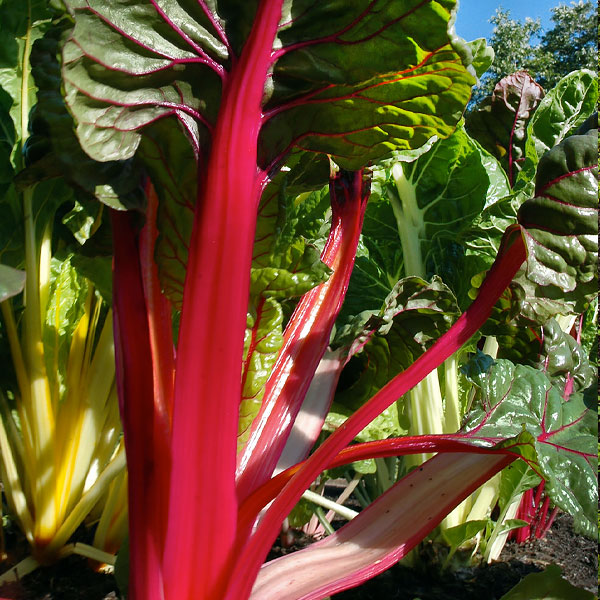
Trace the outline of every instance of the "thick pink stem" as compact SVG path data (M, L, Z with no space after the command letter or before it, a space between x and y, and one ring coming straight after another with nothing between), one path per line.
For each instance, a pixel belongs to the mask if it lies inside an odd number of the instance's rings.
M167 438L170 439L170 433L172 417L173 387L175 364L171 310L170 302L162 293L158 274L158 270L154 257L155 244L158 234L156 222L158 206L158 198L153 185L148 181L146 185L146 197L147 201L146 216L146 222L140 234L140 255L144 292L146 300L150 341L153 361L154 401L157 422L164 430Z
M113 211L112 216L114 246L113 285L114 324L117 384L129 473L128 500L129 506L130 558L130 574L129 597L133 600L162 600L161 552L164 527L152 513L164 497L164 481L159 480L159 473L168 473L168 455L163 452L167 444L161 433L165 431L156 425L152 352L148 322L148 315L137 241L130 214Z
M334 534L302 550L264 564L252 591L251 600L317 600L326 596L357 585L390 567L403 557L437 526L447 514L474 490L514 460L514 456L446 453L437 455L413 471Z
M270 478L282 452L318 365L328 345L332 329L343 302L353 267L369 192L361 172L341 172L331 181L330 190L332 209L332 222L329 237L320 259L334 271L329 279L303 296L292 316L284 334L284 341L272 374L267 381L264 398L259 413L253 422L249 438L238 458L238 495L241 502L261 485Z
M236 445L241 384L240 373L249 289L249 277L257 208L263 181L257 166L257 141L262 115L261 106L283 0L263 0L259 5L252 30L238 61L226 79L205 181L198 199L188 261L177 355L173 420L172 462L168 524L164 556L165 600L206 600L220 597L219 590L227 571L236 531L237 501L235 485Z
M298 471L268 509L252 537L242 551L236 565L227 594L227 600L240 599L248 596L248 587L255 578L261 563L276 535L282 521L313 480L356 435L361 430L388 406L441 364L453 353L469 340L488 318L494 305L511 281L526 257L526 248L520 228L516 227L507 232L500 254L483 283L478 296L471 306L446 333L433 346L405 371L397 376L351 417L317 449Z

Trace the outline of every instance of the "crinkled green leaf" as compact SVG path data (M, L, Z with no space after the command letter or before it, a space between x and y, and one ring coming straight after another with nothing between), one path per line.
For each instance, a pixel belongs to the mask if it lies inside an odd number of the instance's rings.
M467 43L472 53L473 57L472 65L479 79L486 72L493 62L494 56L494 51L492 46L487 45L487 42L485 38L479 38Z
M466 127L469 134L479 141L485 149L495 156L501 163L509 178L511 185L515 183L525 157L525 148L528 123L545 93L526 71L519 71L502 79L496 86L492 95L484 100L478 108L470 113L466 120Z
M526 241L529 251L526 272L515 281L522 286L526 298L522 311L529 318L542 321L555 314L580 313L597 293L598 236L598 144L597 129L592 129L585 134L570 136L546 154L540 161L537 172L535 197L523 203L519 211L519 221L526 229Z
M65 105L61 89L62 78L57 56L60 50L60 41L66 30L65 23L51 29L33 45L31 56L32 74L38 88L36 104L31 113L30 124L31 134L24 147L27 169L19 177L19 185L23 187L47 178L63 176L77 189L83 200L95 197L112 207L120 208L138 206L141 200L140 177L131 161L98 162L92 159L83 151L74 131L74 122Z
M242 368L242 398L240 406L240 414L238 438L238 449L242 447L247 440L251 423L259 411L264 393L264 388L283 342L282 324L283 316L280 304L273 298L258 298L251 305L247 320L244 342L244 358Z
M306 244L303 239L299 239L295 243L291 244L283 254L278 254L273 256L269 266L251 268L251 295L282 299L300 296L320 283L326 281L331 271L320 259L320 253L316 248Z
M193 224L197 190L197 159L184 134L173 120L161 120L146 129L138 154L147 169L159 199L157 222L159 235L156 246L155 253L162 287L164 292L177 308L181 308L187 260L188 247Z
M559 566L551 564L541 573L530 573L524 578L511 590L499 600L594 600L595 597L593 593L574 586L561 576L561 570Z
M510 352L529 353L521 344L532 342L536 334L528 332L527 328L535 328L554 316L582 313L597 294L597 212L598 208L597 129L580 128L579 134L571 136L549 151L539 163L534 196L527 198L527 186L522 187L517 193L503 200L497 207L502 211L490 223L493 233L510 224L514 210L518 207L517 215L529 250L528 260L505 292L482 330L485 335L496 335L507 348L516 347ZM482 266L487 267L491 254L483 236L484 248ZM482 282L483 274L471 278L471 284L476 288ZM586 121L586 127L597 125L597 118ZM482 242L473 237L475 251Z
M462 523L456 526L445 529L444 528L441 534L445 542L450 546L451 552L459 548L460 546L473 538L487 526L488 522L487 520L470 520Z
M537 456L536 467L547 481L546 491L554 503L574 517L577 529L589 535L595 535L597 515L597 412L585 403L582 393L575 393L565 400L560 390L552 384L546 374L532 367L513 364L505 360L497 360L487 373L476 376L473 381L481 390L480 404L471 412L463 430L483 437L508 439L525 430L534 436Z
M205 63L227 59L227 50L210 24L200 4L171 1L163 3L164 16L150 3L110 2L73 0L66 3L74 15L75 27L70 40L64 46L63 57L66 98L78 122L78 135L88 154L97 160L119 160L132 157L140 142L140 128L172 114L180 121L192 140L196 151L208 138L208 128L215 119L220 96L219 75Z
M439 271L444 280L450 282L457 295L461 307L465 309L472 301L471 291L474 277L479 282L478 275L491 267L498 253L504 231L510 226L516 224L518 208L528 196L522 189L519 192L509 194L488 205L474 221L471 227L464 233L459 241L449 241L443 253L444 261L437 260Z
M78 273L72 263L72 256L68 256L62 259L54 256L51 262L51 280L49 297L44 319L42 336L48 376L51 386L55 386L61 398L66 390L67 364L73 333L84 311L84 306L88 291L88 284Z
M62 221L70 230L75 238L80 244L84 244L90 237L92 230L98 219L102 209L100 204L91 201L83 202L75 201L73 208L63 217Z
M586 70L580 70L565 76L542 100L527 126L527 137L525 151L527 157L535 166L544 154L567 137L575 133L577 128L582 124L595 109L598 98L598 85L596 73Z
M318 4L306 0L290 3L294 18L290 18L281 29L280 38L284 48L296 43L297 47L282 56L275 65L272 92L267 105L268 114L273 116L262 131L260 161L264 165L271 164L279 154L292 146L333 155L336 162L346 169L354 169L388 154L393 148L404 149L419 147L434 135L447 137L461 115L474 80L463 63L472 58L464 42L448 36L447 29L455 2L354 2L350 12L347 2L330 2Z
M394 180L389 172L382 185L383 192L372 194L367 210L363 230L363 245L360 249L344 306L340 323L346 323L363 310L378 310L398 279L404 276L437 273L453 288L462 291L465 286L465 272L462 263L466 250L462 245L470 239L479 239L480 233L476 224L482 221L482 213L494 206L510 191L506 176L496 160L459 128L451 137L434 143L429 151L412 162L397 163L393 168ZM490 264L494 260L504 228L493 231L493 246L489 253ZM470 274L475 274L481 270L479 263Z
M415 276L398 282L378 317L373 317L366 327L371 327L371 334L361 352L352 358L342 373L333 408L334 412L343 414L342 407L352 412L356 410L391 379L410 365L443 333L449 328L459 313L453 293L437 278L427 282ZM336 343L351 345L357 332L351 329L347 332L341 331Z
M266 266L270 262L272 255L287 247L294 239L301 235L312 241L327 237L328 231L327 219L330 205L328 185L323 184L328 181L330 170L329 160L323 156L305 152L296 151L291 153L283 168L271 179L262 195L258 211L253 260L254 266Z
M527 364L536 367L545 372L552 382L560 389L564 389L566 379L571 380L572 391L580 391L589 387L593 381L596 371L590 364L587 353L568 332L564 332L556 320L551 319L538 328L527 328L523 322L517 323L521 327L516 327L512 340L509 335L499 336L498 340L500 345L499 356L523 364Z
M280 28L274 44L276 59L271 77L265 83L266 121L259 140L259 161L263 168L276 162L293 147L331 154L343 168L357 168L398 148L418 148L434 135L448 136L463 113L473 82L470 52L463 41L447 32L455 0L390 2L362 0L352 3L297 0L284 3ZM79 136L88 153L99 161L131 158L140 143L140 129L169 115L178 119L197 153L208 147L221 95L221 73L229 70L251 26L257 3L223 0L209 5L172 0L160 4L161 12L151 3L112 2L70 0L67 4L75 19L75 30L64 48L64 79L68 102L77 119Z
M25 272L2 264L0 264L0 303L22 292L25 284Z
M63 50L63 74L67 102L78 123L78 135L84 149L93 157L102 161L130 158L138 149L160 196L158 258L162 286L177 307L180 303L187 244L192 223L188 209L194 204L219 108L223 80L227 79L251 27L257 3L238 0L220 0L209 5L170 0L159 4L121 1L112 3L67 1L76 25ZM448 136L463 112L473 81L470 52L463 41L447 32L455 0L398 3L362 0L349 6L342 2L316 4L310 0L284 2L280 28L274 43L274 68L265 83L263 128L259 136L259 162L274 182L277 168L288 163L285 155L307 151L331 154L339 165L357 167L401 148L417 148L434 136ZM327 183L328 169L316 169L322 178L307 189L317 189ZM260 219L256 238L262 240ZM184 133L178 136L171 130L177 127ZM323 155L319 165L327 164ZM343 60L334 60L342 52Z
M513 462L501 472L500 485L498 502L501 512L507 508L524 492L537 486L540 482L540 478L530 466L525 461L519 460Z
M27 130L23 131L23 126L27 127L27 118L23 121L23 116L27 117L30 109L36 103L36 88L31 78L31 71L29 61L25 54L35 40L40 38L48 27L51 14L47 3L43 0L23 0L19 1L5 2L0 5L0 42L2 46L2 52L0 56L0 86L11 97L10 112L14 125L16 141L23 141L27 135ZM23 96L23 82L27 83L25 96Z

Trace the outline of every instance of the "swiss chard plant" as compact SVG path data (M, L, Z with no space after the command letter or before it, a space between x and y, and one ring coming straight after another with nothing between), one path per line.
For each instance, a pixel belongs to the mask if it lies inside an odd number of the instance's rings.
M458 126L482 61L481 44L468 45L453 33L454 0L361 1L316 3L311 0L212 1L148 0L110 2L69 0L66 4L74 26L61 47L64 97L77 123L77 136L88 157L127 169L141 164L145 203L133 205L132 198L100 184L93 188L111 207L116 374L129 471L130 599L320 598L369 578L408 552L478 486L521 456L559 491L575 490L577 500L589 490L564 483L570 476L545 458L575 457L583 481L593 481L593 453L586 450L596 419L582 398L566 401L542 375L529 385L528 374L504 364L493 376L522 391L519 400L490 392L461 433L404 437L359 445L350 444L365 426L454 354L480 329L517 273L516 288L532 289L557 261L535 250L536 239L558 253L574 241L544 220L556 202L508 228L473 303L452 323L442 324L421 353L348 418L306 459L321 426L293 430L306 399L315 402L323 418L339 374L340 356L327 350L349 284L378 161L421 148L433 138L448 138ZM260 568L283 520L312 481L326 468L369 457L440 452L409 474L335 536L293 558ZM592 248L576 262L568 254L569 277L557 286L566 293L587 281ZM332 208L328 220L309 208L324 203ZM273 477L282 456L293 466ZM351 344L356 351L365 342L360 337ZM587 154L584 169L595 172Z
M468 305L474 279L494 261L505 227L517 222L517 210L529 196L537 197L523 205L522 214L529 214L546 196L561 200L564 206L581 207L568 227L574 234L593 213L584 207L595 205L596 181L578 181L589 174L584 165L593 164L595 131L583 125L594 106L598 94L594 74L583 71L569 75L548 93L535 113L541 90L525 72L505 78L497 87L496 95L467 117L468 130L492 151L498 151L499 140L506 139L507 147L500 152L501 157L517 156L520 149L510 147L509 141L531 149L540 137L555 150L542 160L535 190L538 156L528 158L513 190L504 167L460 127L448 139L438 141L418 157L405 156L381 163L363 227L363 242L333 343L342 353L356 334L369 338L346 368L326 424L331 431L390 378L408 366ZM562 335L551 317L556 316L568 332L587 299L576 307L573 297L592 298L594 281L583 276L577 288L549 291L565 272L559 265L549 266L548 276L524 293L516 278L501 307L484 327L480 345L486 353L546 369L546 361L564 361L559 376L590 384L590 366L574 340ZM387 411L367 430L361 433L360 440L392 435L456 432L476 393L470 381L463 376L464 362L475 348L474 339ZM444 539L467 541L466 532L485 528L501 491L510 488L497 476L442 523L457 528L443 534ZM372 498L389 487L396 477L425 457L406 457L401 465L377 463L359 465L359 471L368 474L381 467L375 475L363 478L370 490L360 489ZM556 158L574 152L589 152L589 159L576 160L566 169L556 169ZM507 527L501 518L490 537L496 542L484 552L489 559L500 551L498 531ZM523 88L539 90L533 109ZM490 101L494 109L494 119L488 118ZM523 132L510 134L519 122ZM550 497L542 499L547 514ZM559 189L556 181L573 184ZM519 518L531 521L532 515L521 514ZM541 500L543 484L536 491ZM590 233L596 225L590 220ZM518 535L529 535L523 528Z
M4 495L11 514L30 544L33 555L2 576L3 580L18 577L39 564L48 563L75 550L103 561L112 559L111 554L66 543L95 507L101 512L102 499L111 481L125 469L125 452L122 446L115 377L112 314L105 291L84 276L85 257L77 255L81 245L97 228L100 220L79 218L75 189L62 177L50 176L42 169L32 167L45 152L34 134L44 110L43 92L33 83L36 66L34 42L41 42L52 16L46 6L26 4L17 6L4 4L0 7L2 44L6 44L0 74L0 161L3 170L0 185L0 279L1 341L4 364L0 394L0 466ZM60 82L58 66L54 60L54 72L45 70L45 77ZM113 534L104 514L102 531L105 537Z

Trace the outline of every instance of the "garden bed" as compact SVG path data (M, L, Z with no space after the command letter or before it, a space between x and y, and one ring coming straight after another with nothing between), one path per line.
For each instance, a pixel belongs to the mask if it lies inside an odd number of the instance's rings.
M553 563L560 566L566 579L572 584L596 593L598 568L597 549L594 541L578 535L573 530L571 517L565 514L559 514L546 538L520 545L510 541L505 547L501 556L501 560L490 565L463 569L443 575L430 571L423 571L396 566L358 588L335 595L334 600L371 600L377 598L397 600L498 600L527 574L542 571L548 565ZM0 598L7 600L117 600L121 599L113 575L94 572L85 558L72 556L51 567L41 568L23 579L20 583L0 588Z

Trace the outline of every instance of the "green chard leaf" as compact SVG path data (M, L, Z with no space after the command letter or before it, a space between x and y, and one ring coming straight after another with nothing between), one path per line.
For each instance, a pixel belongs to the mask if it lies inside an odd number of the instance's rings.
M18 182L22 188L45 179L62 176L72 185L83 203L95 197L107 205L120 209L139 206L141 201L140 176L136 167L131 161L100 162L92 159L83 151L75 133L75 125L63 99L61 87L62 79L61 68L58 61L61 39L68 31L69 23L60 23L47 31L44 36L34 43L31 53L32 74L38 88L37 100L30 117L30 134L24 149L27 168L19 175Z
M510 225L515 209L529 252L528 259L494 309L490 318L482 329L483 335L495 335L507 349L506 358L539 353L540 347L536 343L528 350L528 345L534 342L538 328L554 316L579 314L584 312L597 295L598 168L597 161L597 116L584 122L591 129L580 128L577 134L568 137L546 154L539 163L533 196L529 198L525 187L498 203L486 217L494 216L488 221L492 234ZM469 293L471 299L484 277L482 273L470 279L474 288ZM474 249L482 243L473 237ZM487 267L489 258L480 263ZM488 249L480 255L488 257Z
M526 491L535 487L541 482L540 478L530 466L524 460L517 460L512 463L501 472L500 487L498 501L500 510L504 511Z
M510 182L513 187L525 157L527 126L544 94L543 90L526 71L519 71L502 79L496 86L492 95L484 99L480 106L469 114L466 120L466 128L469 134L479 141L483 147L496 157L501 163L508 176Z
M0 264L0 303L22 292L25 284L25 272Z
M596 535L597 507L597 412L587 405L583 395L577 392L565 399L560 389L554 386L546 374L530 366L516 365L506 360L500 359L493 364L488 372L477 375L471 380L480 389L480 405L471 411L463 429L467 434L496 439L507 439L517 436L525 431L533 436L537 457L533 466L547 481L545 490L555 504L574 517L577 530L589 535Z
M574 586L561 576L561 570L559 566L555 565L548 565L542 573L530 573L525 577L511 590L499 600L594 600L595 596L593 593Z
M32 44L43 35L49 24L52 14L45 0L24 0L20 2L5 2L0 4L0 86L11 99L4 97L0 99L0 103L10 110L10 114L14 124L15 140L22 143L27 136L27 119L30 109L36 102L36 88L31 79L31 70L29 60Z
M188 249L194 218L194 207L196 202L197 188L196 174L198 166L197 158L184 133L174 120L163 119L147 127L137 155L146 167L159 199L157 222L159 234L155 250L156 261L163 290L176 308L181 309Z
M488 69L492 65L494 58L494 51L492 46L487 45L487 42L485 38L479 38L467 43L473 55L473 60L472 64L478 78L480 78Z
M498 356L516 362L533 366L545 372L555 386L563 390L566 382L570 381L573 391L582 391L589 387L594 380L595 372L588 359L588 354L569 333L562 330L558 322L554 319L550 319L539 328L520 327L525 331L515 331L512 338L507 335L497 337L500 345Z
M357 353L350 360L342 373L328 422L333 426L354 412L396 375L408 367L441 335L447 331L459 314L455 298L451 291L436 277L429 283L415 276L400 280L387 299L384 308L378 316L371 316L366 323L353 323L341 330L334 340L334 344L347 345L349 354ZM358 441L367 441L406 433L406 423L393 404L362 434ZM359 337L357 347L352 347L361 328L363 338Z
M469 278L493 263L504 229L504 221L491 230L487 251L489 263L481 260L482 249L474 245L481 240L481 223L486 223L482 215L489 213L510 190L506 177L498 162L460 128L448 139L435 142L428 151L412 162L397 162L390 170L375 171L375 182L381 181L379 188L375 186L366 212L361 246L339 323L348 323L360 312L366 310L378 311L396 282L403 276L415 275L423 277L436 273L456 292L463 306L469 289Z
M267 187L263 195L259 210L250 280L250 304L245 335L244 361L242 371L242 398L240 413L238 448L242 448L246 441L250 426L261 405L266 383L274 365L283 342L284 311L280 302L296 299L328 278L331 271L320 259L320 250L311 241L319 242L329 231L330 204L328 190L307 191L314 187L315 178L310 175L317 173L316 181L320 181L319 172L330 163L307 153L294 153L290 158L289 167L279 173Z
M465 43L447 32L455 1L390 3L360 1L349 8L338 3L317 5L307 0L298 0L285 5L275 46L276 58L272 78L265 82L266 122L260 137L259 162L265 168L294 146L332 155L343 168L356 168L399 147L415 148L434 135L448 136L464 110L474 80L467 60L473 59ZM172 0L159 13L153 5L112 4L74 0L66 2L75 19L75 28L64 49L64 72L67 100L79 122L78 131L88 153L99 160L130 159L139 145L142 127L168 116L174 115L188 135L196 152L200 153L209 142L221 95L221 79L244 42L256 8L255 3L222 1L212 9L217 17L213 22L202 6ZM373 101L382 107L374 112ZM120 65L117 70L104 65Z
M538 165L535 196L519 207L519 221L526 229L526 240L529 251L526 272L515 280L522 288L526 298L522 311L524 315L538 322L556 314L580 314L597 294L598 232L598 129L591 129L583 134L570 136L544 155Z
M43 327L42 337L44 344L44 356L46 360L47 372L51 386L56 386L58 397L62 397L66 390L67 364L73 334L83 314L89 287L85 279L79 275L72 263L72 254L61 258L56 256L52 258L50 290Z
M448 27L456 6L455 0L398 3L359 1L350 7L337 3L316 4L310 0L285 3L277 35L274 41L272 74L264 81L263 122L258 141L258 166L270 176L259 211L256 244L264 243L263 227L274 210L274 190L283 188L289 198L324 187L330 174L326 153L343 168L357 168L395 151L419 148L431 138L449 136L461 116L474 82L471 50ZM209 6L172 0L158 8L152 4L71 0L66 2L76 24L63 48L63 74L67 104L75 117L82 148L97 161L122 161L137 155L149 172L160 199L157 256L162 286L176 307L180 306L194 206L208 162L211 140L218 116L223 84L240 55L258 4L239 0L221 0ZM281 197L277 191L277 214L281 217ZM283 166L288 172L280 180L277 171ZM278 232L278 245L290 231ZM276 219L266 226L278 227L283 221ZM254 259L265 251L261 246Z
M527 138L525 146L526 157L535 167L543 155L566 138L575 133L577 129L595 109L598 98L598 86L596 73L585 70L580 70L565 76L542 100L527 126Z
M284 4L278 35L274 42L272 75L265 81L263 124L259 137L259 165L274 183L280 166L307 172L303 192L320 189L329 177L327 153L343 168L356 168L398 150L420 147L433 136L448 137L461 116L474 82L471 50L448 29L456 1L395 3L359 1L350 7L337 3L318 4L305 0ZM137 151L152 179L160 199L158 260L163 287L175 305L179 305L192 220L189 216L201 184L221 99L222 87L241 51L256 9L256 2L220 0L209 7L173 0L158 9L151 4L71 0L66 3L76 24L63 49L63 72L67 103L78 122L77 133L86 153L101 161L130 159ZM320 155L315 169L306 153ZM294 172L285 185L297 188Z
M265 108L270 118L261 132L259 162L265 166L272 164L280 153L293 146L332 155L336 163L347 169L355 169L387 155L394 149L409 149L421 146L434 135L448 137L464 110L470 91L463 95L474 82L471 69L464 68L473 59L466 43L448 32L448 23L455 5L453 1L436 2L374 3L363 1L352 4L353 11L345 3L324 3L317 5L308 0L303 0L289 5L290 15L284 13L279 37L283 46L294 50L284 53L274 66L272 88ZM448 75L447 68L452 70L452 80ZM380 107L373 111L373 103Z
M250 307L244 341L244 358L242 368L242 398L240 406L240 415L238 437L238 448L242 448L247 439L252 421L260 408L266 383L274 365L283 342L283 334L282 330L283 316L281 306L275 299L260 297L254 299Z

